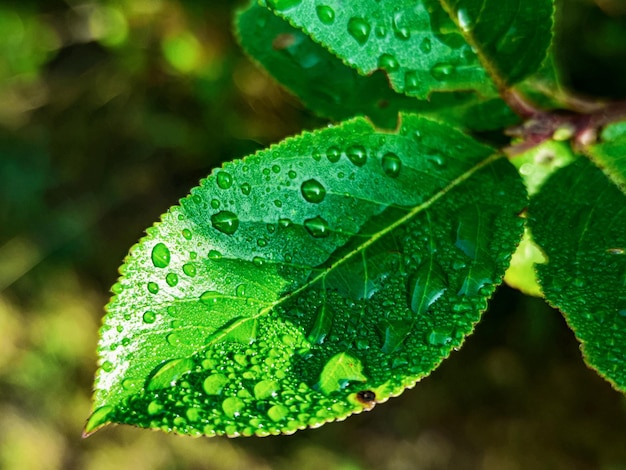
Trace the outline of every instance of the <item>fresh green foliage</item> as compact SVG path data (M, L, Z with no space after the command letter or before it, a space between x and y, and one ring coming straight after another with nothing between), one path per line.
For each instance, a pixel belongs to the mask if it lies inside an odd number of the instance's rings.
M358 413L399 394L433 371L473 330L524 235L509 275L513 284L561 309L583 345L587 361L619 389L626 390L623 344L626 318L626 247L623 188L624 125L608 126L595 146L592 138L609 116L620 116L619 108L587 116L539 109L528 100L538 97L542 104L570 103L559 88L551 97L539 83L559 83L552 55L546 61L552 38L553 8L551 0L434 0L328 1L266 0L248 5L236 15L235 27L245 51L319 115L341 122L327 128L305 133L217 169L163 216L129 252L101 330L93 412L84 431L88 434L109 423L122 423L194 435L258 436L293 432ZM492 137L468 132L501 130L524 121L507 132L517 137L503 149L483 142ZM532 264L540 262L537 284ZM611 180L593 162L603 167Z

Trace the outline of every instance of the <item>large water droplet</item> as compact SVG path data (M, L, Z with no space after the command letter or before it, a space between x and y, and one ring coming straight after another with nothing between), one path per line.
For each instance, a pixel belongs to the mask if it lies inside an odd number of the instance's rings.
M239 416L244 409L245 409L245 405L244 401L237 397L229 397L224 400L222 404L222 409L226 415L232 418Z
M157 243L153 248L151 257L154 266L160 268L164 268L168 266L170 262L171 256L170 252L166 245L162 243Z
M323 185L318 181L314 179L310 179L302 183L301 187L301 191L302 195L306 201L313 203L319 203L323 201L326 195L326 191Z
M194 277L196 274L196 268L194 264L192 263L187 263L182 266L183 271L186 275L190 277Z
M280 388L278 382L271 380L264 380L257 383L254 387L254 394L255 398L259 400L263 400L267 399L276 395Z
M279 10L286 10L294 7L300 4L302 0L266 0L267 5L272 9Z
M330 232L328 224L321 216L317 216L317 217L305 220L304 225L305 229L315 238L324 238L329 236Z
M430 73L436 80L443 81L451 78L455 70L454 64L446 63L437 63L431 68Z
M206 291L200 296L199 300L206 305L211 306L215 305L216 302L217 304L218 299L222 298L223 296L224 295L219 292L215 291L212 291L208 290L210 291Z
M393 55L385 53L380 56L378 60L378 67L387 71L392 72L399 68L399 64L397 60Z
M154 312L150 311L146 311L143 315L143 322L149 324L154 323L156 320L156 315Z
M350 161L355 165L361 167L366 164L367 158L367 154L365 148L361 145L356 144L351 146L347 149L346 154Z
M217 395L221 394L222 390L229 381L225 375L221 374L212 374L205 379L203 383L203 388L205 392L209 395Z
M274 405L269 409L267 413L269 418L276 422L280 421L286 418L289 414L289 409L282 405Z
M365 44L369 36L371 28L370 24L363 18L357 17L352 17L348 22L348 31L351 36L361 45Z
M224 171L221 171L217 173L216 177L217 185L222 189L227 189L231 187L233 182L232 176L228 173Z
M409 276L407 288L408 298L408 303L411 310L418 316L425 314L431 305L437 301L443 294L447 288L447 282L445 274L439 265L433 261L422 264L416 272Z
M329 25L333 23L335 18L335 11L330 6L324 5L318 5L316 8L316 12L319 19L323 24Z
M237 216L233 213L229 211L221 211L211 216L211 222L213 227L217 230L221 232L226 234L231 235L235 233L239 225L239 220Z
M383 156L381 161L383 170L387 176L394 178L398 177L402 166L402 163L399 157L395 153L389 152L384 155Z

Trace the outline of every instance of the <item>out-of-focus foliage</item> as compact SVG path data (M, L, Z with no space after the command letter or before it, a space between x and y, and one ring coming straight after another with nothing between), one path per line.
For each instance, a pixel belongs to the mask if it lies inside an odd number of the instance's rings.
M89 412L97 330L115 273L129 246L142 235L142 230L223 159L233 159L306 128L321 126L297 102L252 65L236 47L230 33L232 2L191 0L5 1L0 4L0 397L0 469L268 469L272 468L389 469L626 468L626 408L622 398L581 362L577 344L558 313L545 308L541 300L524 298L506 289L495 297L490 311L458 357L454 355L427 381L379 410L294 437L251 440L191 439L121 427L104 430L84 441L79 437ZM565 81L587 92L626 97L623 40L626 18L619 10L619 1L597 0L612 17L587 0L563 0L559 56L566 69Z

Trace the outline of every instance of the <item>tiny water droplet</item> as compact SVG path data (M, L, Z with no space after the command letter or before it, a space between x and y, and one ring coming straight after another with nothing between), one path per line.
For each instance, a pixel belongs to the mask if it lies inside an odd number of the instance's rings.
M110 372L112 371L114 367L113 365L110 361L106 361L102 363L101 368L106 372Z
M228 235L231 235L235 233L239 225L239 220L237 216L233 213L229 211L221 211L211 216L211 222L213 227L217 230Z
M276 228L276 226L272 224L266 224L266 228L268 232L268 233L273 234L275 232Z
M371 28L370 24L363 18L357 17L352 17L348 22L348 33L361 45L365 44L369 36Z
M443 81L450 78L453 74L455 70L454 64L446 63L437 63L431 68L430 73L436 80Z
M194 264L192 263L187 263L182 266L183 271L186 275L190 277L194 277L196 274L196 268Z
M378 62L378 67L387 71L392 72L399 68L399 64L397 60L393 55L385 53L380 56Z
M157 243L153 248L151 257L154 266L158 268L164 268L168 266L170 262L171 256L170 252L166 245L162 243Z
M302 183L301 187L301 191L303 198L307 201L311 203L319 203L323 201L326 195L326 191L323 185L318 181L314 179L310 179Z
M192 232L188 229L183 229L182 232L183 237L188 240L190 240L192 237Z
M222 258L222 253L217 250L213 250L215 249L208 251L208 258L211 260L218 260ZM192 258L195 258L195 256L192 256Z
M282 228L286 228L292 225L293 222L290 219L286 218L282 218L278 220L278 225Z
M327 149L326 156L328 160L332 163L334 163L338 162L341 156L341 152L340 151L337 147L332 146Z
M251 185L247 183L243 183L240 187L241 191L244 195L249 195L251 191Z
M386 175L392 178L396 178L399 174L402 166L402 163L399 157L395 153L389 152L383 155L381 162L383 170Z
M203 304L210 306L212 306L216 304L219 298L222 298L223 296L220 292L214 291L209 291L211 290L207 291L206 291L202 294L201 295L199 299Z
M288 177L291 179L295 179L297 177L297 173L295 171L291 170L288 173Z
M381 25L377 25L374 30L375 35L379 38L383 38L386 36L387 32L386 28L385 27Z
M417 72L413 70L410 70L405 73L404 79L405 77L405 91L414 91L419 89L420 85L419 78Z
M281 169L279 165L274 164L271 168L273 173L277 174L280 173Z
M147 287L148 291L153 294L157 294L159 290L159 287L157 283L153 282L148 282Z
M333 23L335 18L335 11L330 6L324 5L318 5L316 8L316 12L319 19L323 24L329 25Z
M166 341L172 346L176 347L180 346L183 342L183 340L181 336L177 333L171 333L166 336Z
M367 160L367 154L365 148L359 144L350 146L347 150L346 154L350 161L356 166L361 167L365 165Z
M273 201L275 206L278 208L282 207L283 204L282 201L277 199Z
M606 250L607 252L608 253L614 255L622 255L626 253L626 250L623 248L610 248Z
M214 209L218 209L220 206L220 201L216 199L212 199L210 203L212 208Z
M305 220L304 225L305 229L315 238L324 238L330 235L328 224L322 217L318 216L317 217Z
M257 239L257 246L261 247L265 247L267 244L267 240L264 238L261 238Z
M245 284L241 284L236 287L236 296L243 297L245 297L246 293L246 286Z
M260 267L264 265L265 264L265 260L261 257L257 256L255 256L252 261L255 266Z
M143 322L149 324L154 323L156 320L156 315L154 312L150 311L146 311L143 315Z
M222 189L227 189L231 187L233 182L232 176L228 173L224 171L221 171L217 173L216 177L217 185Z
M432 42L430 38L426 37L421 41L419 48L424 53L430 53L432 49Z

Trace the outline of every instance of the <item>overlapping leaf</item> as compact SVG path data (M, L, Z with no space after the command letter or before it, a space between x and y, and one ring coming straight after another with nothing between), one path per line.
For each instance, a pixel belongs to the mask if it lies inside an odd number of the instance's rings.
M551 176L531 202L529 213L533 237L546 253L547 263L537 266L539 279L546 299L554 306L560 309L581 343L586 361L621 391L626 391L626 277L626 196L596 167L587 159L581 158Z
M95 409L85 429L88 433L111 421L192 434L261 435L292 432L359 412L396 395L434 369L470 333L502 275L523 231L518 214L525 204L525 193L519 176L506 159L453 128L408 114L396 133L378 132L361 117L335 127L301 135L216 171L179 204L171 209L129 253L103 325L99 347L100 363L95 389Z
M237 34L244 49L282 84L295 93L311 109L323 116L338 121L358 115L366 115L379 127L396 128L399 111L419 112L423 115L436 115L439 120L460 124L472 130L487 130L498 129L515 124L518 119L502 99L495 95L490 97L481 96L473 92L432 93L427 101L397 93L392 89L384 72L378 71L369 76L360 75L355 69L348 67L339 59L300 30L291 26L268 10L254 3L238 13L236 21Z
M538 69L550 45L553 9L552 0L525 2L518 0L383 0L376 2L327 0L321 3L296 0L262 0L263 4L296 27L301 29L362 74L370 74L379 68L387 71L393 88L397 91L423 99L436 91L475 90L486 96L493 94L497 87L511 86Z
M626 122L616 122L606 127L603 131L601 137L601 142L586 149L587 152L605 172L614 183L624 192L626 192Z

